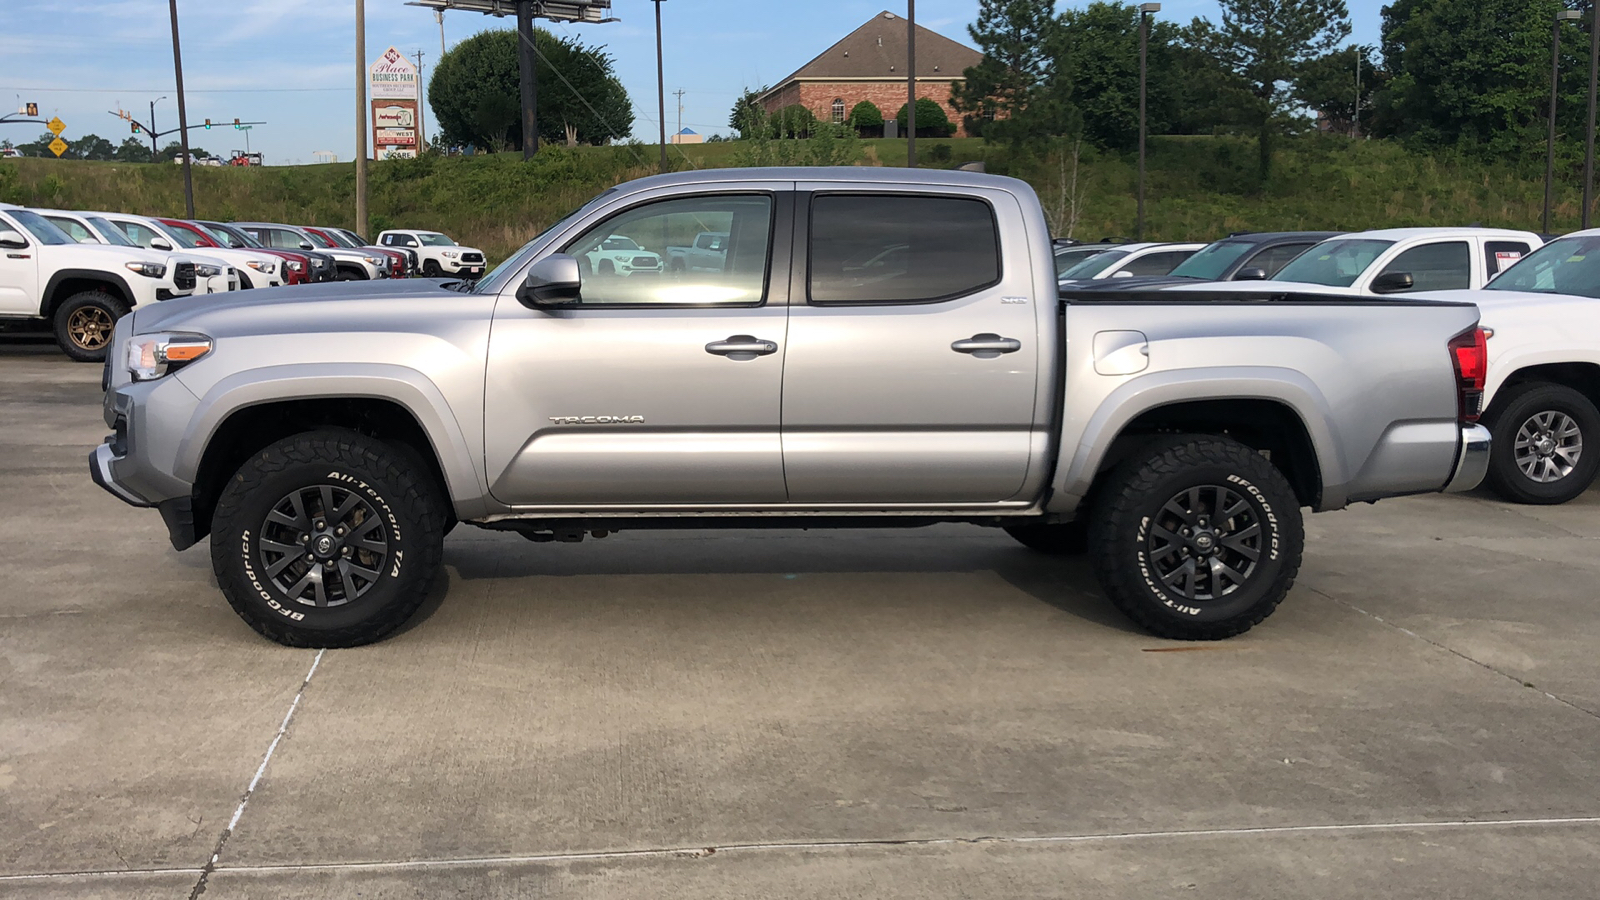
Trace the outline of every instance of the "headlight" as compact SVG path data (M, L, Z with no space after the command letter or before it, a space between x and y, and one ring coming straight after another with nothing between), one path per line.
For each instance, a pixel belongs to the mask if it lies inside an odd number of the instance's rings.
M385 261L382 257L367 256L363 258L370 264L376 266L380 265Z
M196 277L205 278L217 277L223 273L222 267L214 265L202 264L197 264L195 268Z
M128 341L126 363L134 381L146 381L160 378L172 370L201 358L212 350L212 339L201 335L173 333L156 333L134 336Z
M164 277L166 270L166 265L161 263L141 262L125 262L126 269L145 276L158 279Z
M277 268L276 262L270 261L247 261L247 266L266 275L272 275L276 274Z
M447 258L453 259L458 257L459 253L456 251L450 250L442 251L442 255Z
M287 262L287 266L290 271L298 272L303 270L304 266L300 261L290 260Z

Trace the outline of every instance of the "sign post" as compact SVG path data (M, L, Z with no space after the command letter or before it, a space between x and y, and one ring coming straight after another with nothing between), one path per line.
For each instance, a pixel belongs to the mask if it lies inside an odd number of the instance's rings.
M415 158L420 150L417 125L420 111L418 69L408 58L394 47L390 47L369 69L370 123L374 153L379 159Z
M60 136L65 129L65 125L59 117L53 117L47 124L47 128L55 137L48 146L58 159L68 148L68 144L62 140Z

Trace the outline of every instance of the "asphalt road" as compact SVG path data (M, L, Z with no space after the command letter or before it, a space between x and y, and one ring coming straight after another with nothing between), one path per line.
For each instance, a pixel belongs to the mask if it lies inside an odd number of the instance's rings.
M1098 596L1085 564L1040 558L995 531L955 526L904 532L627 533L578 545L541 544L462 527L445 544L446 582L416 625L377 647L316 653L270 645L239 622L215 589L205 548L173 553L156 513L127 508L89 482L85 456L102 435L97 367L69 364L47 343L3 337L0 355L0 896L25 898L668 897L1480 898L1591 897L1600 881L1600 491L1562 508L1515 507L1478 496L1409 498L1310 518L1302 578L1279 612L1249 635L1219 644L1166 643L1133 630Z

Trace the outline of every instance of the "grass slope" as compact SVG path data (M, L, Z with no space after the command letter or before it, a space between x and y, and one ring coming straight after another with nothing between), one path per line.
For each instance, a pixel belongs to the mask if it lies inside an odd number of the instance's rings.
M1254 143L1227 137L1168 137L1152 139L1147 178L1147 237L1206 240L1240 230L1357 229L1386 226L1483 224L1538 228L1542 199L1542 173L1530 172L1525 160L1497 166L1418 155L1388 142L1358 142L1318 136L1288 142L1278 156L1273 178L1262 185L1254 173ZM633 145L599 148L547 148L528 164L518 154L376 162L370 167L370 228L418 227L439 229L500 259L563 214L610 185L657 171L658 147ZM353 225L354 170L350 163L291 167L194 169L196 209L203 218ZM183 213L181 169L177 166L19 159L0 162L0 200L30 205L168 215ZM1133 234L1135 165L1130 156L1084 151L1079 169L1076 237ZM940 143L952 147L946 166L982 159L990 171L1023 177L1035 186L1063 233L1071 216L1066 198L1072 163L1061 152L1022 159L975 139L919 141L919 158L929 161ZM674 168L736 166L745 152L737 142L668 148ZM1581 204L1576 177L1564 176L1558 186L1554 226L1558 231L1577 227ZM906 153L903 141L863 141L862 165L904 165Z

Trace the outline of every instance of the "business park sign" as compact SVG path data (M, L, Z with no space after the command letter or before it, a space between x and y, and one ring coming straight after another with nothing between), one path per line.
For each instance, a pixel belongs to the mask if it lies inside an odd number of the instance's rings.
M402 53L391 46L369 68L369 87L372 146L378 158L415 158L419 150L417 125L420 112L420 87L417 67Z

